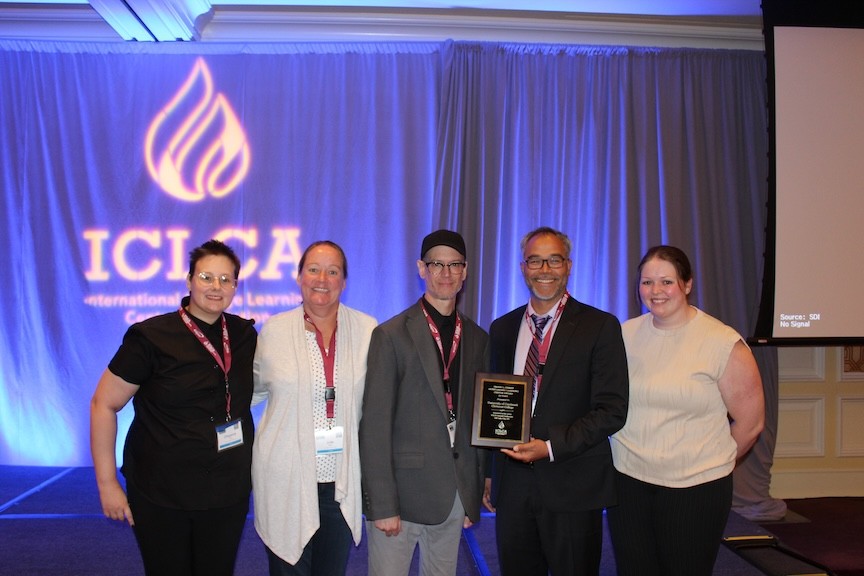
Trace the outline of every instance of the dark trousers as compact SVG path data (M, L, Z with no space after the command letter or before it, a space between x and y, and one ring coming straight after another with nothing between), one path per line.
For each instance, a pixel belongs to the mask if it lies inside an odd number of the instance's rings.
M546 576L550 573L554 576L597 576L599 572L602 544L602 510L595 510L562 512L545 508L533 480L533 471L527 468L507 470L511 475L506 486L502 486L497 502L496 515L496 534L501 576Z
M229 507L189 511L160 507L141 496L130 483L127 487L128 499L135 523L134 531L141 554L147 576L232 576L236 558L249 507L248 499Z
M319 512L320 524L319 528L306 545L300 558L293 566L277 556L268 547L267 551L270 576L336 576L345 574L353 539L352 534L335 499L335 483L318 483Z
M711 576L731 507L732 491L732 475L689 488L669 488L646 483L617 472L618 506L606 510L619 576Z

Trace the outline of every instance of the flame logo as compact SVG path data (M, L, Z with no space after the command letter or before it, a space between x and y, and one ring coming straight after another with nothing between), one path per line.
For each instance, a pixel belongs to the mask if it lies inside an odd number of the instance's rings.
M214 93L211 73L203 58L198 58L187 79L170 102L155 116L147 131L144 154L148 171L155 182L168 194L184 201L197 202L209 195L218 198L229 194L242 182L249 170L251 155L245 132L229 102L221 93Z

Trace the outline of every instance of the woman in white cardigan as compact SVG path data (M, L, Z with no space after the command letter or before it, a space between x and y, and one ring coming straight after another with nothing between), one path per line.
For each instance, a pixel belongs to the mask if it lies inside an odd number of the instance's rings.
M361 414L368 347L376 319L339 303L347 281L347 263L343 250L333 242L323 241L310 244L299 262L297 279L304 302L299 308L270 317L260 332L254 363L255 402L268 401L256 434L253 450L252 475L256 529L267 548L270 575L344 575L352 542L359 545L362 524L359 458L357 432Z

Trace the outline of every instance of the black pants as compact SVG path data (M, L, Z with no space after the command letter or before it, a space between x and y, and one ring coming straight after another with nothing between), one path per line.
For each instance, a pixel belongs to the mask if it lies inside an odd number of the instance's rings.
M606 511L619 576L711 576L731 507L732 491L732 476L686 488L668 488L643 482L617 472L618 505Z
M249 499L228 507L203 510L187 511L161 507L153 504L136 491L131 484L127 487L129 503L135 523L134 531L141 554L147 576L229 576L233 574L236 557L249 508Z
M499 562L502 576L546 576L550 573L554 576L595 576L599 574L602 544L602 510L566 511L551 510L545 507L534 479L534 473L530 467L511 463L507 483L502 485L497 501L496 522L496 533Z

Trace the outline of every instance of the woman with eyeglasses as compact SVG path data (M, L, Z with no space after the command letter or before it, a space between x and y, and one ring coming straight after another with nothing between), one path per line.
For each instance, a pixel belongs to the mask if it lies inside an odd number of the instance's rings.
M100 379L91 401L91 449L104 516L133 526L147 576L231 576L250 503L253 424L250 408L253 387L252 364L258 338L252 321L225 312L234 298L241 263L231 247L212 239L191 251L186 283L190 294L182 299L179 309L132 325ZM116 467L117 414L132 399L135 413L125 441L122 470L126 483L126 492L119 482Z
M266 547L270 575L338 576L345 573L351 546L360 542L362 528L358 431L365 383L367 354L376 319L341 303L341 295L347 284L347 261L343 249L332 241L319 241L310 245L299 260L297 280L302 296L302 306L270 317L262 328L254 363L255 399L268 401L257 432L253 460L253 476L256 529Z

